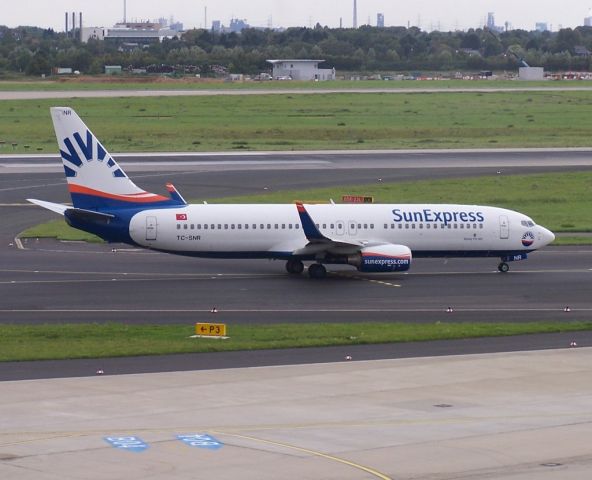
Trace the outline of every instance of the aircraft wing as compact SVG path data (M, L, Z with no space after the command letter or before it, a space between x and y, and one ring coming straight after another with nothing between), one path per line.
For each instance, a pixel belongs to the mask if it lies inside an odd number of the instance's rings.
M369 242L363 241L356 241L346 242L328 237L321 232L302 203L296 204L304 233L309 243L302 248L293 251L294 256L315 254L323 252L338 254L358 253L362 248L373 245Z

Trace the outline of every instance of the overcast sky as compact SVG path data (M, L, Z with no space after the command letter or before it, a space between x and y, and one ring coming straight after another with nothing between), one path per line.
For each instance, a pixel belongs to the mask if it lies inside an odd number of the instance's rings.
M497 26L509 21L515 28L534 29L536 22L547 22L553 30L582 25L585 17L591 15L592 0L565 0L561 1L521 0L416 0L412 1L376 0L358 0L358 25L369 23L376 26L376 15L379 11L385 15L385 26L419 26L425 30L437 29L444 30L475 28L483 25L488 12L494 12ZM204 7L207 7L207 26L211 28L211 21L216 19L227 25L232 17L244 19L253 26L310 26L318 23L337 28L342 17L343 27L351 27L353 16L353 0L127 0L127 20L152 20L162 17L173 17L184 24L184 28L203 27L205 22ZM3 7L0 16L0 23L9 26L30 25L53 28L58 31L64 31L64 12L83 12L83 21L86 26L111 26L123 18L123 0L22 0L14 2L10 0L0 0Z

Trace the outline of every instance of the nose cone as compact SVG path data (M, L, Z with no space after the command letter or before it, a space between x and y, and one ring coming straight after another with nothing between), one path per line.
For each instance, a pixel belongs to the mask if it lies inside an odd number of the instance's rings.
M541 238L543 245L547 245L551 243L555 240L555 236L554 233L547 229L543 227L539 227L541 228Z

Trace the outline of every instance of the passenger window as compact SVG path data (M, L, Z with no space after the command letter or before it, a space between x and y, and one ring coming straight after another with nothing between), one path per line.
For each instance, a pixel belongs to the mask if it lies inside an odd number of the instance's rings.
M244 225L245 229L249 229L249 225L247 224Z
M208 225L206 224L204 224L204 229L208 229Z
M374 229L374 224L370 224L370 229Z
M215 225L213 224L211 224L211 229L215 229Z
M419 229L423 229L423 225L421 222L419 225Z
M282 224L281 226L281 230L282 228L283 230L286 228L286 224Z
M299 224L295 224L295 229L299 229Z
M237 227L238 229L242 229L242 224L238 224Z
M426 229L430 229L431 227L429 223L427 224L426 225Z
M326 229L326 223L325 225L324 223L322 228L325 229Z
M464 224L460 224L460 228L463 229L464 229Z
M334 224L330 224L330 227L333 231L334 227Z
M405 224L405 229L409 229L409 224Z
M194 230L195 226L194 224L191 224L190 227L191 230Z
M292 224L288 224L288 228L291 229L293 228L293 225Z
M218 224L218 229L221 230L222 229L222 225L220 224Z
M252 229L257 229L257 225L256 224L252 224Z
M267 229L271 229L271 224L267 224Z
M231 229L234 230L235 228L235 224L231 224Z
M361 223L360 225L359 223L357 226L358 229L361 229L362 227Z
M398 224L398 228L401 229L403 228L402 224Z
M483 229L483 224L479 224L479 228L482 229Z
M279 229L279 224L275 224L274 227L276 230Z
M177 229L180 230L181 229L181 225L179 224L177 224Z
M416 224L412 224L412 229L415 229L416 228Z
M228 224L225 224L224 227L225 230L228 230L229 226Z
M201 224L197 224L197 229L200 230L201 228Z
M184 224L183 227L184 230L187 230L188 229L188 225L186 224Z

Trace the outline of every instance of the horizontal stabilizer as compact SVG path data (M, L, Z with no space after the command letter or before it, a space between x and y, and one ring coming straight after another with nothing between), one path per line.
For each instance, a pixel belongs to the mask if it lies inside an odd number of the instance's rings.
M27 201L44 208L55 212L59 214L64 215L66 210L71 208L69 206L36 199L27 199Z

